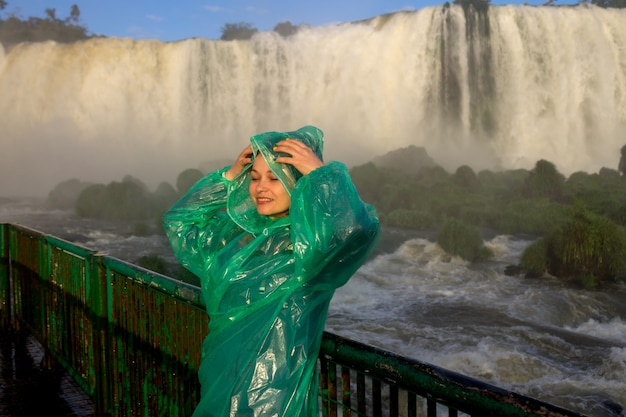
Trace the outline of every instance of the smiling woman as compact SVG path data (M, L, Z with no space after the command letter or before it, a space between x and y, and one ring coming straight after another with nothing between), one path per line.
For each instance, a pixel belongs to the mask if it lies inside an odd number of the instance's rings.
M266 215L275 218L283 217L288 214L290 203L290 197L286 190L278 178L268 166L263 156L255 160L251 170L251 180L249 188L250 194L259 214Z
M316 127L306 126L294 132L268 132L252 137L250 145L241 152L233 165L209 174L198 182L164 215L164 225L174 252L181 263L200 278L203 295L210 318L209 333L205 340L199 374L203 394L194 416L277 416L292 417L318 414L317 359L330 301L336 288L343 286L375 249L379 234L379 222L374 208L361 200L344 164L338 162L322 163L323 133Z

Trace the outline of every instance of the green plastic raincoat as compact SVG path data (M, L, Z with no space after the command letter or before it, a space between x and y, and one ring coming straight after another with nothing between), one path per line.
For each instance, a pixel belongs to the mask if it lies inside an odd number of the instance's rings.
M303 176L292 165L275 163L272 147L286 137L304 141L322 160L323 136L322 131L310 125L293 132L268 132L250 138L254 154L263 158L291 195L289 216L276 219L259 215L249 194L250 164L231 182L222 176L228 167L209 174L195 184L164 216L164 226L175 254L181 263L200 278L207 311L210 317L209 332L204 342L200 368L201 400L193 416L236 416L275 417L318 416L318 380L316 363L329 304L335 289L343 285L370 255L378 240L379 224L374 208L362 202L343 163L331 162Z

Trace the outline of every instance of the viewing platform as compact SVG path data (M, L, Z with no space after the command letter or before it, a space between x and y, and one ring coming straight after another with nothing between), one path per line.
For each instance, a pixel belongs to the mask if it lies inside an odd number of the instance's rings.
M94 416L95 408L92 400L75 382L63 368L50 369L44 362L45 349L32 335L22 334L4 330L0 334L0 416L7 417L53 416L66 417L89 417Z
M9 417L44 415L67 416L190 416L199 398L198 368L202 341L209 326L199 288L19 225L0 224L0 415ZM445 369L403 357L325 332L319 357L321 403L323 417L352 416L392 417L479 416L520 416L583 417L579 413L496 387Z

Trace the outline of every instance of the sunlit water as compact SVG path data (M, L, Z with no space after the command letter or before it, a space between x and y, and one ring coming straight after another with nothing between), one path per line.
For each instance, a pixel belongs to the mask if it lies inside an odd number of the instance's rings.
M1 134L0 171L2 195L41 195L70 177L104 184L128 174L143 179L152 189L162 181L173 183L182 170L219 158L233 159L246 145L250 136L268 130L292 130L306 124L318 125L326 133L325 156L353 165L368 162L374 157L410 145L425 147L430 156L450 172L467 163L475 170L530 168L541 158L553 162L566 175L581 170L592 173L604 167L617 168L626 132L626 10L588 5L574 7L492 6L488 13L488 36L476 36L481 25L467 23L462 6L441 6L378 17L368 22L302 29L297 35L285 39L272 32L260 33L250 41L227 42L196 38L169 43L125 38L98 38L74 44L28 43L4 51L0 46L0 130Z
M521 253L530 241L507 236L497 236L486 243L496 255L490 262L473 265L446 254L433 242L423 238L410 238L389 253L378 255L360 269L347 285L338 290L332 302L327 327L329 331L409 357L467 375L489 383L592 416L604 417L625 415L619 408L626 405L626 285L621 281L600 290L588 290L553 278L531 279L504 275L504 267L517 263ZM160 235L141 237L131 236L127 225L81 219L70 212L39 210L33 200L0 204L0 222L17 222L131 262L150 254L157 254L170 260L174 259L165 238Z

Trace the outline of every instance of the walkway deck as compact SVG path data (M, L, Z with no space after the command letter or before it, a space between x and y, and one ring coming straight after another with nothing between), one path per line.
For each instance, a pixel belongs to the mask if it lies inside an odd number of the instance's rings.
M89 396L85 394L69 375L62 370L48 370L42 364L44 356L42 347L32 335L18 335L13 333L1 332L0 337L0 416L13 417L28 417L45 415L67 417L90 417L94 415L94 406Z

